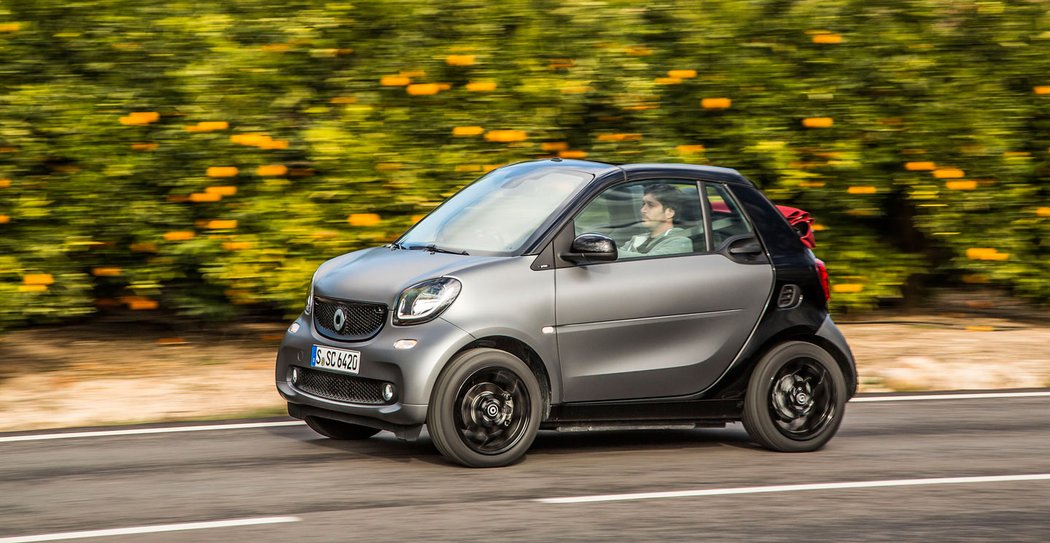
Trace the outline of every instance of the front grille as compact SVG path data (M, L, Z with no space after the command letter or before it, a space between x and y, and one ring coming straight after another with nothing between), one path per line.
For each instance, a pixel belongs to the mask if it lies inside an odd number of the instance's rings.
M295 388L312 395L331 400L350 403L363 404L384 404L381 391L381 381L299 367L298 372L298 379L292 382Z
M374 337L380 330L386 321L387 315L387 306L380 304L330 299L314 296L314 320L316 327L322 335L338 340L349 341L362 341ZM341 319L337 316L341 309Z

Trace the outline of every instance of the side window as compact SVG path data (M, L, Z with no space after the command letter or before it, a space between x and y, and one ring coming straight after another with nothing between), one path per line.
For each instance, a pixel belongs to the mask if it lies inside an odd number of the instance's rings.
M640 201L642 197L642 186L633 185L621 185L608 189L591 202L574 220L575 235L592 232L606 235L614 239L618 244L624 241L637 232L639 226L638 211L636 201Z
M575 235L593 232L608 236L616 242L620 260L675 254L689 254L706 250L703 215L701 211L699 194L696 182L676 180L648 180L618 185L603 192L577 215L573 223Z
M714 250L718 250L727 239L737 235L751 233L753 228L740 210L738 205L724 185L712 183L706 183L706 196L709 213Z

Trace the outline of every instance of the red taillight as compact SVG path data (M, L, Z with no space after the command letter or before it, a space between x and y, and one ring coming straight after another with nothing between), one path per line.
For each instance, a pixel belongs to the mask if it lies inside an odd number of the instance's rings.
M819 259L815 259L818 274L825 297L826 302L830 301L831 293L829 279L829 277L825 263Z

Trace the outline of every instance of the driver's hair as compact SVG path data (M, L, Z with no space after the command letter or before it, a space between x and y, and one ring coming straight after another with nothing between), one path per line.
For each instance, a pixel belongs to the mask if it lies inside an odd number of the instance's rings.
M684 206L684 195L675 187L666 183L659 183L646 186L644 190L644 195L650 195L664 207L669 208L674 210L676 220L681 214L682 209Z

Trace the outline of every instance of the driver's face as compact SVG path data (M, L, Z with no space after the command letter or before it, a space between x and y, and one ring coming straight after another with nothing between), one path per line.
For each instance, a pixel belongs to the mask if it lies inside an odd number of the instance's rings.
M675 213L673 209L666 208L658 201L647 193L643 198L643 204L641 208L641 215L646 226L650 228L671 222Z

